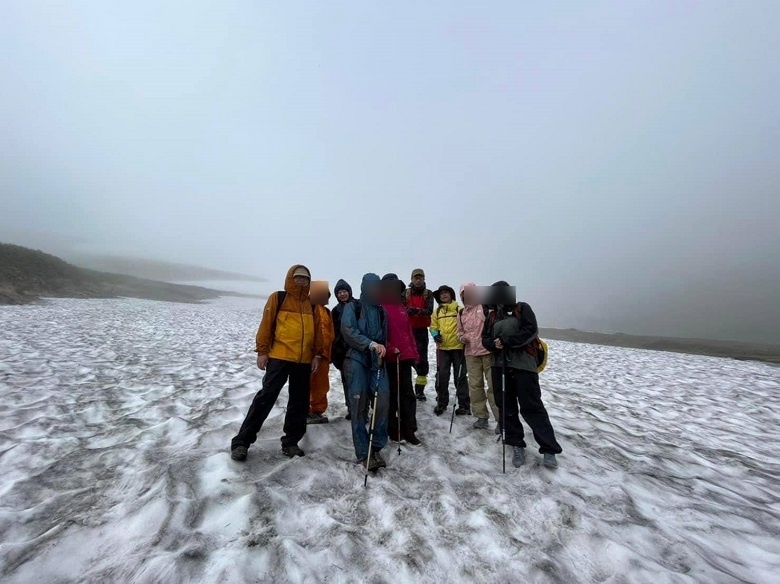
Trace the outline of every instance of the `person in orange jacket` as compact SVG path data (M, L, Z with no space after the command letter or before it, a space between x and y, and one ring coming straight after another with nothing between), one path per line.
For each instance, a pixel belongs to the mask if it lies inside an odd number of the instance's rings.
M311 373L317 370L324 355L323 339L318 315L308 299L311 279L310 271L304 265L294 265L289 270L286 277L284 291L275 293L268 298L256 337L257 367L265 372L261 389L255 396L238 433L231 441L231 458L238 461L246 461L249 446L257 440L257 435L277 400L284 385L289 381L289 396L284 424L284 434L281 439L282 453L289 457L305 455L298 445L306 431L306 420L309 407Z
M318 368L312 373L311 380L310 406L307 424L329 423L328 417L325 415L328 405L327 395L330 388L329 377L332 345L335 337L333 321L330 310L326 306L330 300L331 294L326 281L315 281L311 283L310 300L316 314L318 314L324 350L322 359Z

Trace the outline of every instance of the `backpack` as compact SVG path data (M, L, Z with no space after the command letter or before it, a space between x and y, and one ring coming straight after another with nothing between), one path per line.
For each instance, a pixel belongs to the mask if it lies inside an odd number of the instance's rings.
M339 311L338 318L338 327L335 327L335 335L332 347L332 362L337 369L342 370L344 361L348 348L340 329L341 321L343 317L343 308ZM359 314L359 300L352 298L346 303L348 304L352 303L355 307L356 314ZM334 326L336 323L336 319L334 316Z
M548 358L548 344L537 336L536 340L537 346L537 353L536 357L537 367L537 373L543 372L546 367Z
M547 365L549 352L548 344L544 340L540 339L537 332L537 335L529 344L526 348L531 350L528 352L535 356L537 367L537 373L543 372ZM490 323L491 329L495 321L496 311L484 306L484 312L486 317L486 321ZM512 315L521 320L522 308L521 303L517 303Z
M528 346L532 350L528 352L535 356L537 367L537 373L543 372L547 364L549 350L546 342L539 338L537 329L537 336L532 340ZM521 319L522 311L522 303L518 303L515 308L513 314L516 318Z

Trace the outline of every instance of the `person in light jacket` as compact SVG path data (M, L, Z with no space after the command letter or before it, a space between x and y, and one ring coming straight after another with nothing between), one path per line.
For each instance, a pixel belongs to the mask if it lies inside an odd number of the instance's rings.
M467 415L471 413L463 344L458 339L457 330L460 307L455 298L455 292L451 287L443 285L434 293L434 297L439 305L433 315L431 325L431 334L437 347L437 371L436 380L437 402L434 413L440 416L446 409L449 402L450 369L454 370L454 380L456 389L457 403L456 415Z
M458 316L458 339L464 346L466 364L472 413L477 419L473 425L474 429L487 429L489 425L489 417L488 402L496 424L496 434L500 433L499 418L499 410L495 400L491 370L493 359L492 354L482 345L482 334L484 327L486 315L485 307L476 300L476 283L469 282L460 287L460 296L465 306Z

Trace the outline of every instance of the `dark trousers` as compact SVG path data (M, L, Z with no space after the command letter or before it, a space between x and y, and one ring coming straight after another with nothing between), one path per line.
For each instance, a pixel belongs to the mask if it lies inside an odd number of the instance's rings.
M349 412L349 400L348 389L345 371L344 371L343 366L340 370L340 375L344 393L345 405Z
M284 424L284 435L281 439L282 447L296 445L306 433L306 421L309 409L311 367L309 363L302 364L275 359L269 359L262 384L262 388L255 396L239 432L232 440L231 448L242 446L248 447L257 440L257 435L276 402L283 387L289 378L289 397Z
M524 431L518 415L521 415L531 429L541 454L550 453L557 454L563 451L558 443L547 412L542 401L538 373L508 368L508 373L504 377L502 367L492 366L492 372L495 397L500 413L499 423L506 424L505 443L511 445L525 447Z
M414 368L419 379L420 378L426 378L429 372L428 350L429 344L429 333L427 328L416 329L413 329L413 334L416 344L419 360L414 364Z
M437 404L441 406L447 407L449 402L449 394L450 368L454 373L454 378L458 407L466 409L470 409L470 400L465 360L465 354L463 349L456 349L454 350L437 350L437 373L436 382Z
M388 431L394 437L398 431L398 414L400 397L400 417L401 437L417 431L416 409L417 403L412 382L412 369L413 361L406 360L399 363L388 362L386 366L390 390L390 401Z

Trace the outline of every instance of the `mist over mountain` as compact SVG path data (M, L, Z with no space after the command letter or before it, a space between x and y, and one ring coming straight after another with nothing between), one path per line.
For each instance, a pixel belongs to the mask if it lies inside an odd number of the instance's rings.
M265 282L266 278L239 273L197 266L151 259L71 253L64 256L75 264L86 268L103 271L171 282L196 281L224 281Z

